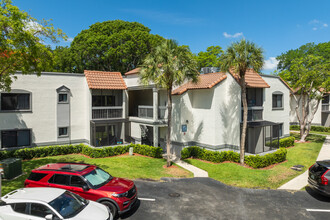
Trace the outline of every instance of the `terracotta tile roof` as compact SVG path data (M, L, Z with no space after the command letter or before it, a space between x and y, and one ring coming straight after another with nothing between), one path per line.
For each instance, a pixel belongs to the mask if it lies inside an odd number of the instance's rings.
M270 88L270 87L259 74L252 69L249 69L246 71L245 80L247 88ZM229 71L229 72L237 81L239 84L239 79L240 77L232 70Z
M187 90L198 89L209 89L216 85L228 77L226 75L225 73L219 73L221 72L217 73L213 73L203 74L200 75L197 83L190 82L186 83L179 87L174 90L173 90L172 94L175 95L180 95L187 91Z
M124 74L124 75L128 76L126 75L131 75L138 74L140 72L140 68L136 68Z
M119 90L123 90L127 89L127 87L124 81L120 72L113 72L99 71L95 71L85 70L84 72L88 85L89 89L106 89Z

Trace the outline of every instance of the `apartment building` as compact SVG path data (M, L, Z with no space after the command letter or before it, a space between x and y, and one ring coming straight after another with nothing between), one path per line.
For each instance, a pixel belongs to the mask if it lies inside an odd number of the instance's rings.
M152 84L147 86L141 85L139 78L139 69L135 69L123 75L118 72L84 71L84 74L56 73L43 73L39 78L35 74L27 75L17 74L17 78L12 85L12 91L8 93L2 91L0 99L1 103L0 117L1 145L2 149L27 146L37 146L73 143L86 143L96 147L130 143L137 143L160 146L165 150L167 130L167 101L166 90ZM214 150L239 150L242 119L241 93L237 75L231 73L206 73L199 76L198 84L188 82L173 90L172 139L172 152L178 154L183 147L195 145ZM248 112L248 131L246 148L249 153L259 153L277 148L279 138L289 135L289 88L280 78L266 75L261 76L250 69L246 76L249 111Z

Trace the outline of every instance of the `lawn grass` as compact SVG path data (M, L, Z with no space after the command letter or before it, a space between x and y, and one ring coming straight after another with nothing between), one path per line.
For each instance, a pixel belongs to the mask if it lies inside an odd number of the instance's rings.
M186 170L180 167L172 168L165 168L162 166L166 165L166 160L162 159L151 158L140 156L123 156L104 158L100 158L94 159L90 158L80 155L67 155L63 156L57 156L41 158L25 161L23 161L22 165L24 175L23 175L16 179L10 181L2 180L2 196L9 192L16 189L24 186L24 182L30 173L31 170L39 167L48 163L63 162L80 162L97 165L103 169L108 172L113 176L131 179L136 179L140 178L145 179L151 179L158 180L163 177L193 177L193 174Z
M202 169L207 171L209 173L209 177L213 178L226 184L240 187L253 188L268 188L275 189L290 180L299 175L309 168L315 161L323 143L324 137L312 135L308 139L315 141L310 143L295 143L295 147L288 148L287 161L277 165L269 169L252 169L244 167L234 163L229 163L213 164L194 159L188 159L187 162ZM305 166L302 171L295 171L289 168L297 164Z
M310 131L310 134L314 134L325 135L330 135L330 132L324 132L314 131ZM297 130L290 130L290 132L295 133L299 133L299 131Z

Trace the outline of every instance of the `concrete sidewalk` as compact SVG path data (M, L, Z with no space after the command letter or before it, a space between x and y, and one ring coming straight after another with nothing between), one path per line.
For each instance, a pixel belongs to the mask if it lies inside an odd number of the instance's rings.
M185 169L186 169L194 174L194 177L208 177L208 172L205 171L192 165L187 163L183 161L178 158L176 158L173 162L182 167Z
M307 171L281 186L277 189L290 190L299 190L306 186L308 184L307 179L308 181L308 169ZM318 157L316 161L323 160L330 160L330 136L328 135L319 153Z

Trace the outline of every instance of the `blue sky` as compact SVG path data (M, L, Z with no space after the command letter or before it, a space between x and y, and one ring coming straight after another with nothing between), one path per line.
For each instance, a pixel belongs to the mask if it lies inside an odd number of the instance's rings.
M62 29L69 37L69 41L73 39L77 34L94 23L109 20L121 19L127 21L137 21L150 28L152 34L158 34L166 38L176 39L182 45L188 45L193 52L205 51L208 46L218 45L225 49L228 45L242 38L252 41L265 50L266 65L263 72L268 73L272 71L276 65L275 57L290 49L294 49L308 42L326 42L330 40L330 0L291 0L281 1L252 0L248 1L238 0L224 1L220 0L216 1L172 0L163 1L135 0L130 1L126 0L113 1L109 0L32 0L13 0L13 4L38 19L51 19L54 26ZM61 42L60 45L69 45L70 42Z

